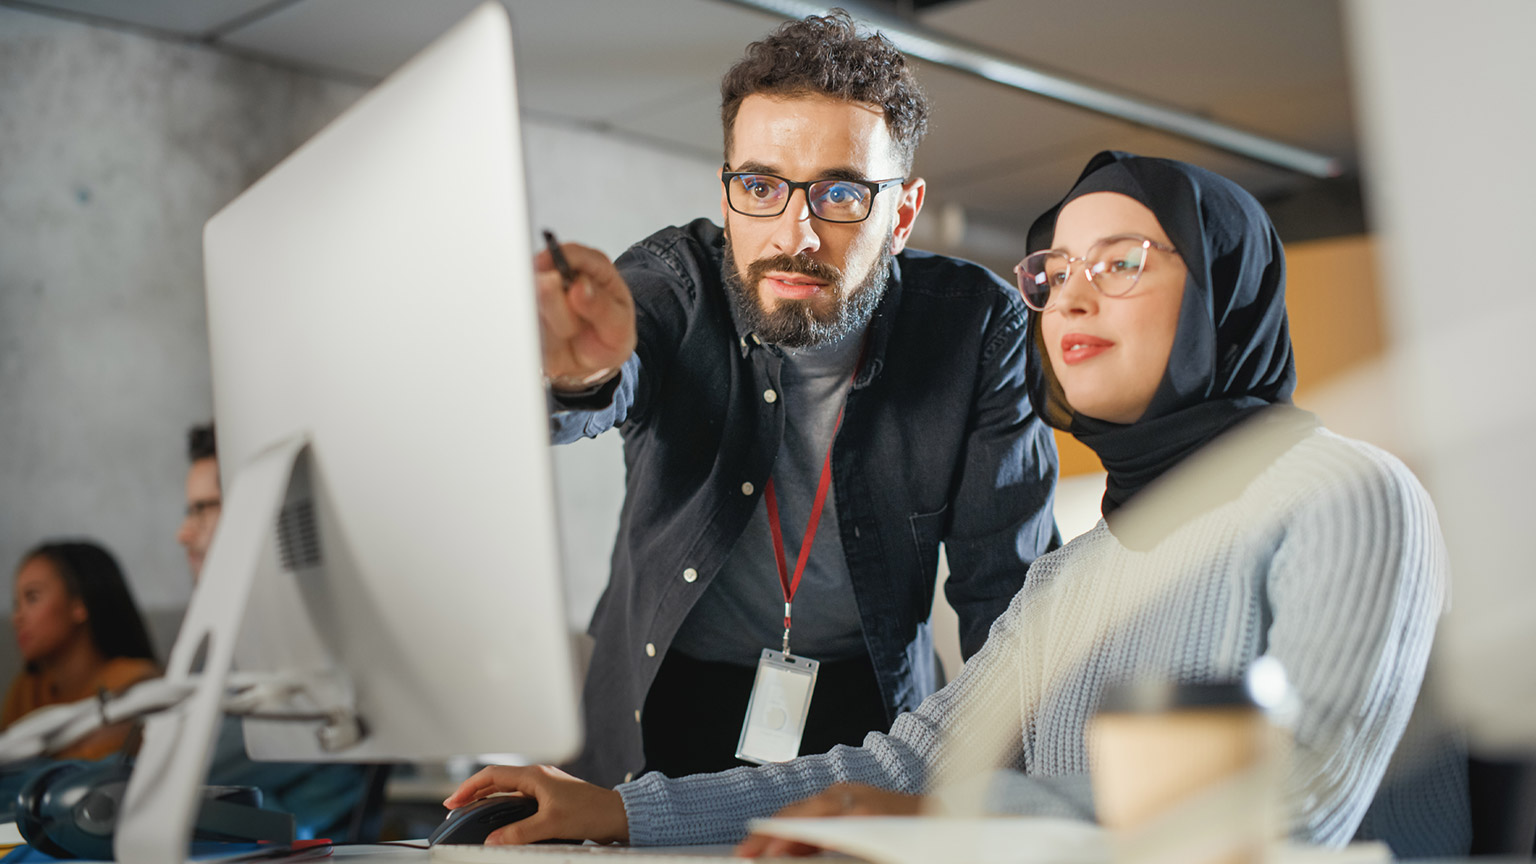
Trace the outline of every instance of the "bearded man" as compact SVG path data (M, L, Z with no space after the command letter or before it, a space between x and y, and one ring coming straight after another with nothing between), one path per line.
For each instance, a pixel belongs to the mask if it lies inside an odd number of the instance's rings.
M951 569L945 593L959 615L963 653L976 651L1023 581L1029 563L1059 542L1052 513L1057 454L1025 395L1026 309L1017 293L982 266L905 248L924 199L925 181L909 175L929 107L902 55L883 36L861 34L841 12L788 23L752 46L722 81L722 229L705 219L659 231L612 262L595 250L567 243L559 266L548 251L535 260L555 440L562 443L617 427L624 437L628 481L609 581L589 627L596 641L584 693L587 746L572 772L605 787L653 770L675 777L857 744L917 704L939 685L929 622L941 542Z

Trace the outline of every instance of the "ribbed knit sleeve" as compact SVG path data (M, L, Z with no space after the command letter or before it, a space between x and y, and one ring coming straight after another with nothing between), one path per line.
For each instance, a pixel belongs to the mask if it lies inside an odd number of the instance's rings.
M1291 778L1287 788L1295 838L1338 846L1353 838L1409 720L1424 675L1436 622L1444 607L1448 588L1445 554L1434 509L1418 481L1394 457L1365 445L1344 441L1347 446L1307 447L1307 458L1282 485L1292 485L1293 501L1283 501L1290 514L1267 577L1269 623L1266 653L1282 660L1299 700Z
M1021 730L1020 693L1020 608L1028 592L1021 592L994 624L984 648L967 663L958 679L923 702L917 710L898 716L889 734L870 733L860 748L839 746L827 753L759 767L745 767L719 773L672 780L654 772L619 787L628 815L631 843L638 845L726 844L745 837L747 820L771 815L784 806L820 792L837 782L857 782L913 794L925 792L930 775L949 773L959 777L1001 764L1017 763Z
M1365 834L1387 841L1398 855L1465 855L1468 819L1459 750L1443 738L1403 750L1416 764L1393 760L1421 687L1436 623L1447 597L1446 557L1432 504L1412 474L1395 457L1320 429L1270 463L1236 498L1177 522L1154 545L1130 550L1103 524L1034 562L1025 585L957 680L896 721L889 735L871 734L863 745L768 766L674 780L652 774L619 788L628 811L632 843L642 844L724 843L743 837L746 822L846 780L912 793L939 793L990 813L1093 817L1085 733L1105 685L1137 678L1194 683L1233 680L1264 654L1281 661L1296 693L1293 761L1285 792L1295 840L1339 846L1355 838L1370 807ZM1380 787L1391 761L1395 782Z

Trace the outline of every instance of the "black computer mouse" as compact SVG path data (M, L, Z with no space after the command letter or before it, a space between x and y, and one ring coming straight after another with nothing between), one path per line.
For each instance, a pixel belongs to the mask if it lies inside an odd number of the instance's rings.
M451 811L428 838L428 845L433 846L441 844L482 844L489 834L505 825L527 818L537 812L538 806L534 798L516 795L498 795L480 799Z

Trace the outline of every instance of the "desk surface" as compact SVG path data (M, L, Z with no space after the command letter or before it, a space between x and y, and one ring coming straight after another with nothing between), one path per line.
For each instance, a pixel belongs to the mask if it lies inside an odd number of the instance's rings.
M742 864L742 860L731 856L731 847L678 847L663 849L643 849L624 847L573 847L551 846L516 847L479 847L459 846L428 849L378 844L334 847L329 854L330 859L348 864L505 864L592 864L606 859L651 864ZM781 859L756 859L763 864L803 864L807 861L860 861L830 852L807 858ZM1495 864L1520 861L1529 864L1531 859L1428 859L1420 864ZM0 850L0 858L7 858L25 847ZM285 860L298 861L326 860L321 858L299 857ZM54 861L54 859L39 856L20 860Z
M337 847L332 859L350 864L491 864L595 864L605 861L631 861L649 864L742 864L743 860L734 856L732 846L715 846L648 848L610 846L537 845L531 846L442 846L428 850L398 846L371 846ZM756 859L763 864L803 864L807 861L823 860L848 862L858 860L834 853L824 853L808 858L770 858Z
M642 849L626 847L570 847L548 846L518 847L439 847L433 850L383 846L336 847L333 858L346 864L515 864L592 864L606 860L644 862L654 864L743 864L743 860L732 856L730 847L676 847L664 849ZM779 859L756 859L761 864L803 864L808 861L860 861L831 852L807 858ZM1460 858L1427 860L1418 864L1497 864L1517 861L1530 864L1531 859Z

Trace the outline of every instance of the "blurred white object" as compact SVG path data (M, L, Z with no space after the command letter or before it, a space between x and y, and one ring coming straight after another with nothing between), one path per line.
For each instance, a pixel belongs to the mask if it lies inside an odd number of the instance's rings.
M1528 661L1536 646L1536 581L1530 541L1536 450L1529 444L1536 421L1536 377L1528 347L1536 309L1536 275L1523 263L1536 241L1536 164L1525 151L1536 137L1536 113L1529 110L1536 65L1528 34L1536 31L1536 4L1523 0L1446 3L1441 0L1350 0L1344 7L1354 55L1366 185L1379 242L1394 358L1386 368L1404 457L1419 475L1437 503L1452 562L1453 607L1440 644L1442 696L1468 727L1474 747L1490 752L1536 751L1536 665Z
M1106 831L1093 823L1048 818L849 817L757 820L750 826L754 832L806 842L879 864L914 864L943 861L959 861L980 864L1111 864L1111 853ZM1267 858L1270 864L1362 864L1392 861L1389 850L1381 843L1354 844L1339 850L1283 843L1269 848Z
M152 679L136 684L119 696L104 698L92 697L74 702L52 705L32 712L13 723L0 737L0 766L35 757L50 755L70 746L103 726L134 719L166 709L178 704L193 692L194 685L188 682L169 681L165 679Z
M195 675L182 679L154 678L135 684L121 694L90 697L73 702L53 705L34 711L16 721L0 735L0 766L32 758L51 755L68 747L102 727L146 717L178 706L196 691L201 678ZM283 672L273 673L233 673L229 675L221 709L224 713L236 715L260 714L274 720L289 717L312 720L308 715L294 715L289 706L293 695L314 688L324 688L328 675L315 678Z

